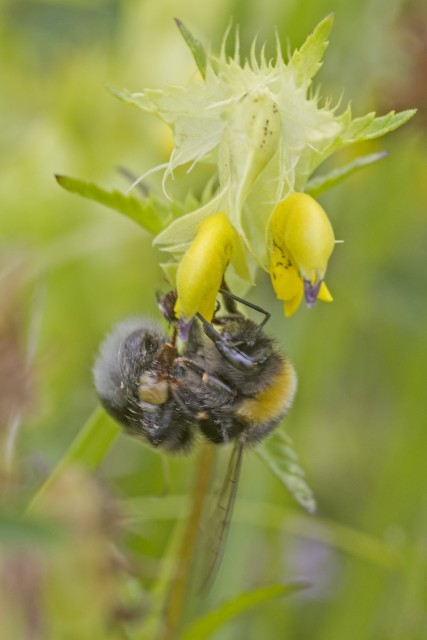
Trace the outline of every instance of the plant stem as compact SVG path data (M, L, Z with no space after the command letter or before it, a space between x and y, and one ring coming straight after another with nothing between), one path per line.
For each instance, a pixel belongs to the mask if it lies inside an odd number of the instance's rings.
M178 550L176 571L165 600L164 617L164 628L158 640L175 640L179 637L185 606L189 592L191 577L191 573L199 531L199 527L202 516L205 498L209 488L214 459L214 446L206 443L202 448L198 462L192 492L189 516L184 529Z

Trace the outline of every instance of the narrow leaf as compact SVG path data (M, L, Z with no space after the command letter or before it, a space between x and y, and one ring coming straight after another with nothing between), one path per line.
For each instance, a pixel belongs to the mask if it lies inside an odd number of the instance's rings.
M175 18L176 24L183 38L190 50L192 54L196 64L203 78L205 78L207 62L207 58L206 53L203 46L199 40L197 40L179 19Z
M106 413L102 407L98 407L89 418L77 435L61 464L79 464L84 466L89 469L96 469L102 462L120 432L120 426Z
M79 465L91 470L95 469L101 464L114 442L120 431L119 425L111 419L101 407L98 407L83 426L65 454L57 466L41 487L33 499L30 505L30 510L45 492L54 480L63 472L74 465Z
M68 191L104 205L119 212L133 220L149 232L155 235L161 231L170 221L170 216L165 208L156 207L156 203L154 198L150 197L143 201L130 194L124 194L118 190L109 191L104 189L93 183L61 175L54 176L60 186Z
M283 428L279 428L255 450L262 460L267 464L270 469L279 479L299 504L309 513L314 513L316 506L314 497L312 492L306 481L304 472L300 466L297 455L293 449L291 439L285 432Z
M361 156L350 163L339 168L333 170L327 174L315 177L309 180L305 188L305 192L315 197L335 186L347 178L354 173L363 168L377 162L387 156L387 152L382 151L377 153Z
M334 15L330 14L318 24L314 30L308 37L299 50L295 50L288 65L294 70L294 74L298 84L308 86L309 82L316 74L322 66L322 60L325 50L328 45L328 38L333 22Z
M38 550L43 545L49 545L59 541L64 537L64 532L57 523L28 516L22 517L15 514L8 514L0 513L0 543L5 546L14 548L19 547L24 547L28 550L29 546L34 545Z
M383 116L375 117L374 113L352 120L341 137L342 141L347 144L359 141L373 139L384 135L396 129L405 123L415 115L416 110L412 109L396 113L392 111Z
M216 631L225 624L236 617L260 605L269 600L282 596L287 596L299 591L310 586L307 582L301 580L287 583L261 587L252 591L243 593L223 603L217 608L207 613L193 622L184 632L182 636L182 640L203 640L210 637Z
M156 110L155 106L149 103L147 104L142 104L141 100L144 94L137 94L133 93L126 89L121 90L111 86L107 86L107 88L112 94L123 102L130 105L143 110L154 113ZM161 90L160 92L152 91L154 93L162 94Z

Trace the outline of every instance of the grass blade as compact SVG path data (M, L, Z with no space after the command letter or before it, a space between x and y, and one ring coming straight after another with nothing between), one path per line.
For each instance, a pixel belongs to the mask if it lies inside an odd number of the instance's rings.
M200 618L196 619L184 632L182 636L182 640L203 640L209 637L222 626L236 617L245 613L271 599L283 596L288 596L309 586L307 582L301 580L292 582L261 587L252 591L242 593L235 597L222 603L219 607L209 612Z
M50 475L40 488L29 505L29 509L32 509L54 480L64 471L69 467L75 465L79 465L91 470L96 469L101 463L112 446L116 438L120 431L119 425L112 420L106 413L103 408L99 406L88 419L79 432L64 456Z

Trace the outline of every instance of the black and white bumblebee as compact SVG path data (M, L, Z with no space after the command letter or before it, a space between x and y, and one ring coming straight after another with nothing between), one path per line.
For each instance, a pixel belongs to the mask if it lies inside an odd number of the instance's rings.
M291 405L297 386L295 370L288 359L263 329L270 315L257 306L238 298L226 290L221 290L226 314L216 312L211 323L198 314L188 329L188 339L178 348L179 323L174 316L175 292L171 292L159 300L159 305L166 319L175 325L170 339L159 325L142 318L131 319L117 325L101 346L94 368L95 385L103 406L124 428L127 433L166 451L187 451L200 433L215 445L234 441L234 447L217 504L210 518L206 543L205 568L201 582L203 591L213 581L223 551L235 500L245 445L258 443L274 429ZM264 320L258 325L237 310L236 300L264 314Z
M238 298L226 290L221 290L226 314L221 316L217 311L211 323L198 314L189 328L188 338L180 350L177 345L177 321L173 318L174 291L159 300L165 316L175 323L172 338L168 337L159 325L142 318L131 319L118 324L102 344L94 366L94 377L96 389L104 407L125 429L128 434L141 438L151 445L169 451L188 450L199 432L212 443L220 444L240 439L244 444L257 443L270 433L289 409L295 393L297 382L295 371L289 360L263 329L270 315L253 304ZM264 320L258 325L237 310L236 300L264 314Z

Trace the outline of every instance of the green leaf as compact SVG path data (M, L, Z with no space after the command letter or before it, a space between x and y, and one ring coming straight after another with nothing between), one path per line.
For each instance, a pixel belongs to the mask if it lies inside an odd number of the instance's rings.
M199 40L197 40L179 19L175 18L176 24L183 38L190 50L192 54L196 64L203 78L205 78L207 62L207 58L206 53L203 46Z
M33 499L29 507L31 509L45 492L54 480L66 469L75 465L83 466L87 469L94 470L101 464L114 442L120 431L119 425L111 419L102 407L98 407L83 426L65 454L57 466L41 487Z
M173 286L175 286L176 280L176 276L179 264L178 262L171 262L173 261L165 263L161 263L160 266L165 274L167 282L173 284Z
M382 136L396 129L405 123L415 115L417 110L413 109L396 113L392 111L383 116L375 117L375 113L370 113L365 116L353 119L339 138L345 144L349 144L360 141L372 139Z
M147 89L142 92L134 93L126 89L122 90L111 86L107 86L108 91L123 102L149 113L157 115L163 119L168 125L172 126L173 120L169 119L169 114L165 114L159 115L159 110L158 102L162 102L168 95L162 90L155 90ZM172 88L170 93L174 93L174 89Z
M133 220L149 232L155 235L168 225L172 218L169 209L160 203L155 197L151 195L145 200L141 200L130 194L124 194L118 190L109 191L93 183L61 175L56 175L55 177L60 186L68 191L104 205L119 212Z
M203 640L209 637L225 624L236 617L260 605L269 600L282 596L287 596L299 591L310 586L307 582L301 580L287 583L261 587L249 592L242 593L235 597L222 603L220 606L197 619L182 633L181 640Z
M126 89L121 90L111 86L107 86L107 89L116 97L122 101L138 108L143 108L135 95L131 92Z
M29 545L32 545L39 550L41 545L49 545L53 543L61 541L65 533L57 523L28 516L23 517L15 514L4 513L0 513L0 543L12 548L21 547L28 549Z
M283 428L277 428L270 437L265 440L265 442L254 450L280 480L295 499L307 512L314 513L316 506L314 496L306 481L304 472L300 466L297 455L292 447L292 441Z
M315 76L322 66L322 60L325 50L328 45L328 37L333 23L334 15L330 14L320 22L306 40L299 50L295 50L288 65L294 70L295 79L299 85L308 86L311 79Z
M396 568L401 560L401 553L391 545L366 533L334 521L297 513L295 509L264 502L257 502L239 497L236 505L233 521L245 526L284 531L294 536L303 537L317 541L364 560L383 568ZM152 497L138 498L131 498L126 500L126 510L129 526L135 526L139 530L140 524L151 520L168 521L175 520L177 516L182 519L186 517L185 507L187 499L187 495L168 495L157 501L153 501Z
M382 151L382 152L375 153L359 157L350 163L339 168L333 170L327 174L314 177L308 181L305 188L305 192L315 197L328 190L341 182L357 171L376 162L377 162L387 156L387 152Z
M82 465L89 469L96 469L102 462L121 430L119 425L108 415L102 407L98 407L89 418L72 443L66 455L60 464L60 468L65 465L78 464Z

